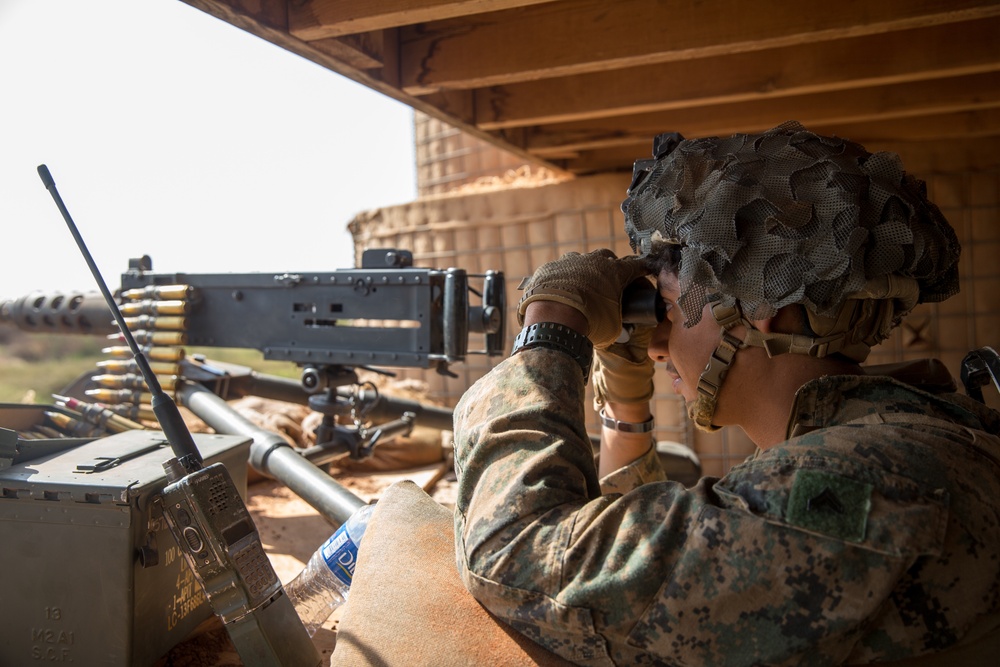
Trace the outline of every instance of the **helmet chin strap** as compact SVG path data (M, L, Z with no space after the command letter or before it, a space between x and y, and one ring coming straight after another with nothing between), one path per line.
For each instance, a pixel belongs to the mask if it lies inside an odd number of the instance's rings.
M856 302L847 301L835 318L829 320L836 325L828 327L836 332L825 336L815 336L760 331L743 314L738 304L727 305L717 302L712 305L712 316L722 328L722 339L699 378L696 399L688 405L688 414L698 428L711 432L721 428L712 423L717 406L718 396L725 378L734 360L737 351L752 346L763 348L769 357L790 353L820 358L839 352L859 362L863 361L870 349L870 345L853 340L851 324ZM747 332L742 340L729 332L738 324L743 324Z
M749 331L757 331L743 317L741 312L737 306L727 306L717 303L712 306L712 315L722 328L722 337L718 346L713 353L705 369L699 377L696 400L688 404L688 414L698 428L710 432L717 431L720 427L712 423L717 405L719 391L738 351L748 346L746 340L740 340L729 331L742 321Z

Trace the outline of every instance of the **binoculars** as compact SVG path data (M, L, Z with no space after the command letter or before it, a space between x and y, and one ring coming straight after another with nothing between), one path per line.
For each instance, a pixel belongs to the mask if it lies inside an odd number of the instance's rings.
M628 285L622 294L622 320L624 326L655 326L661 322L665 315L665 305L655 285L645 278L641 278Z

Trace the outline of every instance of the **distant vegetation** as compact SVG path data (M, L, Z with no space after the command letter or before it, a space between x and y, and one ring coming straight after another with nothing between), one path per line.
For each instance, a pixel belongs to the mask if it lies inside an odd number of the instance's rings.
M46 334L28 333L7 324L0 324L0 402L52 403L52 393L58 393L83 374L96 374L96 363L108 357L100 351L112 344L102 336ZM188 348L190 354L200 353L212 359L248 366L260 372L291 378L299 378L299 370L291 363L264 361L261 354L255 350L237 350L213 348Z
M100 350L109 344L103 337L28 333L8 325L0 325L0 402L21 402L52 403L51 394L70 384L83 373L95 370L97 361L104 358Z

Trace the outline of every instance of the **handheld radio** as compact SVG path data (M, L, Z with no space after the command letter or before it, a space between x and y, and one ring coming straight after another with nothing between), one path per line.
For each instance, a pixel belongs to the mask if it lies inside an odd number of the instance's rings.
M173 399L164 392L126 324L122 314L63 202L48 168L43 164L38 167L39 176L53 198L83 255L131 351L152 397L152 409L175 456L163 464L168 484L157 499L168 526L215 612L220 617L244 664L248 666L267 666L312 667L320 664L321 657L301 622L263 550L258 531L238 489L224 466L219 462L203 468L203 460Z

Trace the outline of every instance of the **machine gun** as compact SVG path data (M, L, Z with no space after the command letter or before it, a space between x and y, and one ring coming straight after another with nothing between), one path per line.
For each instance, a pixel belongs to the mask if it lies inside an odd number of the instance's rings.
M412 253L396 249L365 250L360 268L323 273L161 274L151 272L148 257L133 261L122 279L123 308L134 317L132 323L152 331L183 331L187 345L257 349L266 359L293 362L301 368L300 385L311 409L325 415L317 434L317 445L326 452L348 450L353 458L365 457L388 428L369 430L357 418L366 402L358 393L345 393L341 388L358 385L357 369L374 370L381 366L431 368L450 375L449 365L464 360L468 354L500 355L504 353L505 288L503 274L495 271L471 276L457 267L442 270L413 267ZM416 415L406 410L389 429L405 433ZM218 369L202 364L196 377L205 384L219 386L211 376ZM334 417L351 415L359 429L345 429L337 424ZM482 347L470 350L470 333L482 335ZM472 278L482 279L481 290L472 286ZM275 387L258 376L257 384Z
M437 372L452 375L449 366L475 354L494 356L505 353L505 287L503 273L469 274L460 268L430 269L413 267L412 252L396 249L365 250L359 268L320 273L232 273L214 274L154 273L148 255L130 261L118 298L129 329L144 348L152 367L166 388L175 388L175 397L218 431L256 436L201 391L203 386L224 400L252 394L306 405L325 416L317 432L317 445L305 454L317 464L348 451L353 459L368 456L380 438L407 433L416 419L445 430L450 429L450 411L380 396L372 385L359 386L358 369L393 374L382 367L434 368ZM109 309L99 298L83 293L53 294L35 293L0 305L0 318L28 331L116 335ZM144 405L144 386L132 363L122 358L99 363L103 373L92 378L105 388L89 386L87 391L131 418L150 417ZM268 360L292 362L302 369L298 383L186 354L184 346L256 349ZM359 418L381 418L386 422L373 428ZM128 358L128 349L111 347L106 352ZM354 427L337 424L337 417L353 417ZM472 335L481 336L481 345L470 346Z
M324 380L315 374L321 369L379 366L437 368L439 372L448 373L448 364L464 360L467 354L500 355L504 350L504 274L494 271L472 277L462 269L450 268L445 270L414 268L411 252L394 249L365 250L360 268L321 273L176 274L153 274L148 256L131 262L129 271L122 275L122 296L126 301L126 313L141 317L136 323L156 325L161 314L181 316L190 346L256 348L268 359L294 362L303 368L303 385L311 389ZM469 351L469 332L485 334L484 348ZM469 282L474 277L483 279L482 290L476 290ZM470 294L481 298L481 305L471 303ZM162 329L172 329L177 322L167 321Z

